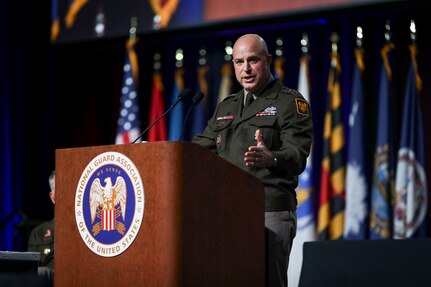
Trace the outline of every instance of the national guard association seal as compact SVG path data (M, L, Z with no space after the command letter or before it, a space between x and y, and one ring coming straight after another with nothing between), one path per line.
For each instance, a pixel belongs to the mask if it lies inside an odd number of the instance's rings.
M144 189L139 172L131 159L118 152L105 152L92 159L82 173L77 186L75 200L75 217L78 230L82 239L89 249L100 256L107 257L117 256L126 250L136 238L143 220L144 206Z

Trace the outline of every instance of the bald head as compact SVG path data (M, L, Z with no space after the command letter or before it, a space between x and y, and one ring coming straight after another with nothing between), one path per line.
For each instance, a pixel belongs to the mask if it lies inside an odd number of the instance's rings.
M235 50L235 47L245 46L249 47L253 47L257 50L260 51L265 54L268 54L268 50L267 45L264 39L260 36L256 34L246 34L238 38L234 45L233 49Z
M237 81L243 86L246 91L255 92L263 88L271 74L270 66L272 61L272 55L268 54L268 49L265 40L257 34L245 34L237 39L233 47L233 60Z

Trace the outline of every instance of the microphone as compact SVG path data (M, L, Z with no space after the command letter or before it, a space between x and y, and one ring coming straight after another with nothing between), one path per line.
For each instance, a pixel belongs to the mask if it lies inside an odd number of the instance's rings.
M185 127L189 116L194 107L198 105L200 103L204 96L203 92L199 91L193 96L192 100L192 104L189 108L184 121L182 129L181 136L179 140L182 141L184 136Z
M191 95L191 93L190 89L187 88L180 92L180 93L175 103L170 106L164 113L151 124L133 141L131 142L132 144L134 143L140 138L153 126L161 119L167 114L180 102L187 98Z

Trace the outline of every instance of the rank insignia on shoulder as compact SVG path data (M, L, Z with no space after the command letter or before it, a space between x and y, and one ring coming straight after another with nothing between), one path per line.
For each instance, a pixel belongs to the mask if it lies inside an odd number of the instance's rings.
M297 113L301 115L308 116L310 115L310 111L308 103L305 100L298 98L295 99L296 103Z

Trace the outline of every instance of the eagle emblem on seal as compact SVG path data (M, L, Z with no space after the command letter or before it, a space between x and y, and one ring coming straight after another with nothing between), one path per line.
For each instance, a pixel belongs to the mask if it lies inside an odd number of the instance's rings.
M90 204L91 222L93 224L92 232L94 237L101 232L99 231L108 231L117 230L120 234L124 235L125 231L125 226L121 221L117 221L117 218L121 216L124 222L126 211L127 187L124 178L118 176L114 185L113 186L111 177L104 178L105 185L103 187L98 177L95 179L91 185L89 198ZM94 224L95 221L96 217L101 220Z

